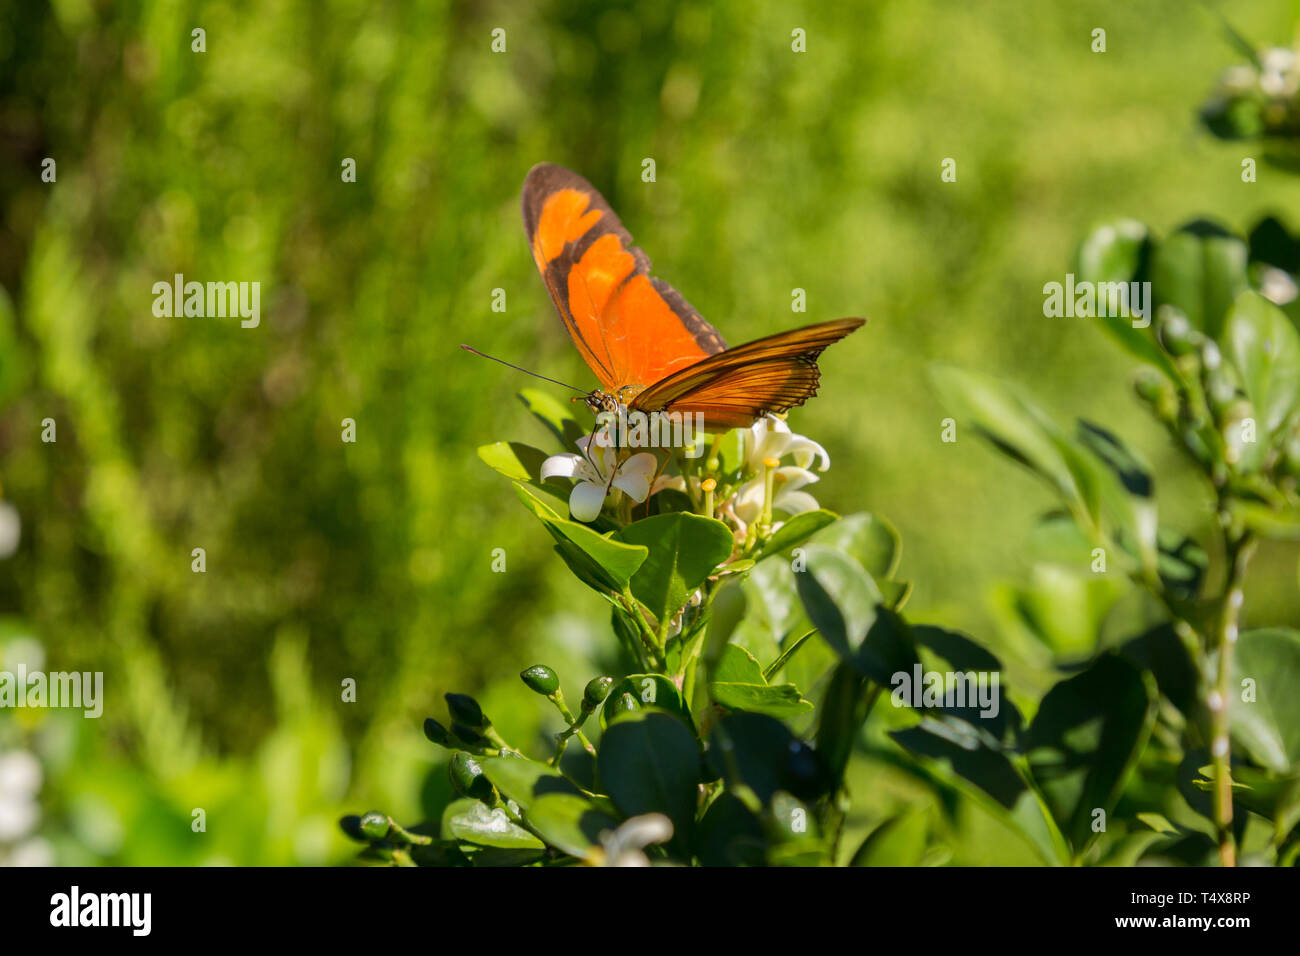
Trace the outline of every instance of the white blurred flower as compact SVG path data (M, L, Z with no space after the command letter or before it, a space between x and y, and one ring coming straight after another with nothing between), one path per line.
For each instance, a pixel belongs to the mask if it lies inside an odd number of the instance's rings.
M1264 50L1260 55L1260 89L1267 95L1275 97L1288 95L1295 92L1297 84L1300 80L1300 71L1296 70L1296 52L1286 47L1275 47Z
M1288 272L1273 266L1266 266L1261 272L1259 282L1259 292L1266 298L1278 305L1285 305L1295 299L1300 291L1294 278Z
M54 851L52 846L48 841L41 838L34 838L25 841L14 848L8 857L4 859L2 865L14 867L52 867L55 863Z
M821 445L804 436L794 434L783 420L766 415L749 427L743 437L744 451L747 471L760 474L764 471L764 460L770 457L779 459L787 455L791 456L802 471L808 469L815 459L820 459L819 471L824 472L830 467L829 455Z
M21 521L19 513L8 501L0 501L0 559L8 558L16 552L21 539Z
M0 842L10 842L25 836L35 828L40 819L40 810L35 798L41 787L42 775L40 764L33 755L25 751L17 750L0 754Z
M589 434L576 442L583 454L561 454L549 457L543 462L540 476L542 480L552 477L568 477L578 479L570 494L569 505L572 517L579 521L592 521L600 514L605 498L611 489L618 489L637 502L643 502L649 494L651 478L657 469L657 460L653 454L643 452L632 455L620 464L617 449L594 444Z
M673 835L673 824L664 814L651 813L628 818L617 829L601 832L600 838L604 851L603 866L640 867L649 866L650 862L643 851L647 845L667 842Z

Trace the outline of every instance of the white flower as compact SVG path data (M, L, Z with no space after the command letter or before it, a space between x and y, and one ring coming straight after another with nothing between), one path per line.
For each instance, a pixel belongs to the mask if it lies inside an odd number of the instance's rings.
M672 821L663 814L651 813L629 818L616 829L602 832L599 837L604 850L604 866L649 866L650 862L642 850L648 845L662 843L671 839L674 831Z
M617 449L594 444L590 435L576 441L583 455L562 454L549 457L543 462L540 476L542 480L553 477L569 477L578 479L572 490L569 500L570 513L578 521L592 521L600 514L605 498L611 489L618 489L637 502L643 502L649 494L651 478L657 469L657 460L653 454L643 452L632 455L620 464Z
M807 492L801 490L804 486L819 481L818 476L804 468L789 466L784 466L776 468L772 506L773 511L783 511L790 515L819 509L818 502ZM737 492L731 507L736 517L747 525L758 519L762 513L765 494L765 476L761 475L745 483Z
M0 559L7 558L14 554L18 547L21 537L21 521L18 511L9 503L5 501L0 501Z
M22 750L0 754L0 842L9 842L24 836L34 829L40 819L40 811L35 798L41 786L42 776L40 764L32 754Z
M764 469L764 460L770 457L779 459L790 454L801 470L807 470L815 459L820 459L820 471L825 472L830 466L829 456L822 446L808 438L792 433L785 421L769 416L757 420L747 431L743 438L747 470L761 475Z

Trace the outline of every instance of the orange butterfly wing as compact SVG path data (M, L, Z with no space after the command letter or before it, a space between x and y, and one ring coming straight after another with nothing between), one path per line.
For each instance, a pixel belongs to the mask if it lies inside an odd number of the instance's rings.
M669 284L650 275L651 260L639 249L603 196L580 175L554 164L541 164L531 169L524 183L521 200L524 224L535 262L570 335L583 358L605 389L616 394L621 387L650 385L727 348L720 334Z
M816 361L822 351L866 323L862 318L845 318L820 323L772 335L717 353L652 385L635 397L631 407L646 412L661 411L703 415L705 431L713 432L749 426L766 412L784 412L816 395L821 374Z

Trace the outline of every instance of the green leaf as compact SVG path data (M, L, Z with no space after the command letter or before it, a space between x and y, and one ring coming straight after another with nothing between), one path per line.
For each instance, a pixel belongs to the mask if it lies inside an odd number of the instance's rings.
M911 811L894 816L883 823L866 838L852 858L851 865L857 867L914 867L919 865L925 854L927 839L927 821L924 811Z
M1146 280L1152 245L1146 226L1133 220L1125 219L1101 225L1086 236L1078 248L1076 270L1079 280L1098 284ZM1170 358L1155 340L1149 328L1134 328L1133 318L1107 315L1096 319L1118 344L1136 358L1157 368L1173 381L1178 381L1180 377ZM1154 304L1148 303L1148 317L1154 314Z
M943 397L962 414L1001 451L1047 480L1059 494L1078 509L1092 513L1093 509L1085 504L1085 488L1081 488L1065 452L1065 441L1056 426L1035 406L1007 385L990 376L949 366L936 366L930 372Z
M1210 223L1198 222L1186 225L1159 244L1152 258L1151 277L1156 308L1167 303L1184 313L1193 326L1212 338L1218 339L1223 328L1224 318L1236 297L1249 287L1246 273L1248 250L1243 240Z
M876 620L878 606L883 603L883 597L873 581L857 561L842 552L823 545L811 545L806 549L805 570L795 575L797 591L809 619L832 648L846 661L853 661L869 630Z
M498 442L480 446L477 450L478 456L490 467L509 478L518 481L532 483L539 481L541 466L547 457L544 452L531 446L517 442Z
M647 559L649 550L644 547L619 541L599 533L583 524L555 516L545 503L534 494L534 489L517 483L516 488L520 498L541 521L557 542L557 551L575 574L585 583L597 590L621 592L629 585L633 575Z
M727 645L719 662L713 667L710 677L710 694L716 702L728 708L766 714L779 718L793 717L811 710L812 703L802 698L797 688L793 684L769 685L757 660L746 650L736 645Z
M882 517L866 512L862 512L845 516L833 525L815 536L814 543L835 548L854 558L870 576L876 579L888 578L894 575L901 560L902 548L901 537L892 523Z
M1095 809L1111 812L1147 741L1156 713L1155 682L1122 657L1112 653L1101 656L1086 671L1056 684L1044 697L1024 740L1031 771L1053 815L1077 853L1090 840Z
M762 865L765 861L765 842L762 821L746 808L743 802L732 793L724 791L709 806L696 829L695 852L701 864L708 866Z
M651 710L622 715L609 725L602 739L597 764L602 785L621 813L628 817L655 812L664 814L674 823L673 843L684 850L691 837L700 779L700 756L695 737L679 720L668 714Z
M599 810L584 798L567 793L545 793L537 798L525 813L525 819L549 844L578 859L587 858L593 849L599 848L600 833L617 827L618 821Z
M534 835L511 821L501 807L490 808L477 799L465 798L451 802L442 815L441 832L443 839L459 840L483 846L511 849L542 848L545 844Z
M764 544L757 557L759 561L781 554L809 539L823 529L834 523L839 518L836 514L824 509L799 513L786 521Z
M792 734L780 721L767 715L735 711L723 717L713 728L707 758L711 772L732 782L743 782L751 788L760 801L767 804L775 793L783 790L802 800L813 800L827 792L834 784L819 754Z
M723 522L688 513L675 513L651 517L631 524L618 533L619 540L648 554L630 580L632 594L649 609L662 626L681 608L712 572L730 556L735 543L733 534Z
M693 730L694 726L688 707L675 683L666 676L659 674L631 674L615 682L605 700L599 717L602 730L610 723L609 717L615 704L623 694L630 694L642 707L656 707L675 715Z
M1227 320L1225 342L1227 355L1240 374L1244 389L1255 409L1262 438L1278 429L1295 409L1300 395L1300 334L1284 313L1270 301L1253 292L1245 292L1237 299Z
M1100 482L1101 507L1128 545L1136 546L1142 566L1152 572L1156 570L1158 559L1158 524L1153 481L1150 469L1118 436L1090 422L1080 420L1077 424L1077 441L1109 469L1113 481Z
M833 782L834 789L838 789L857 741L863 723L867 716L867 698L868 680L849 664L841 662L833 670L821 703L815 740L815 746Z
M484 773L502 795L513 801L527 812L539 796L549 794L564 793L581 796L580 789L554 769L545 764L523 757L508 757L486 756L477 758L478 762Z
M1278 773L1287 773L1300 768L1300 660L1300 631L1287 628L1264 628L1245 631L1240 634L1234 657L1234 681L1229 703L1233 735L1260 764ZM1254 701L1242 700L1245 692L1242 682L1248 679L1254 681Z
M573 415L571 403L560 402L548 393L537 389L524 389L517 395L525 407L545 425L564 447L565 452L573 452L578 439L588 433Z

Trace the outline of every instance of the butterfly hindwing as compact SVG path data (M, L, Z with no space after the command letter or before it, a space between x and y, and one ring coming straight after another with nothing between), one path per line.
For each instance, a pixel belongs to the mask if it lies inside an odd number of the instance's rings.
M650 275L651 264L600 193L580 175L554 164L539 164L528 173L522 192L523 221L535 262L570 335L583 358L604 387L612 393L625 386L648 386L725 349L721 335L669 284Z
M660 381L636 396L631 406L643 412L661 411L703 415L706 431L716 432L749 425L767 412L784 412L816 395L820 374L816 361L822 351L864 324L863 318L848 318L823 322L761 338L711 356Z

